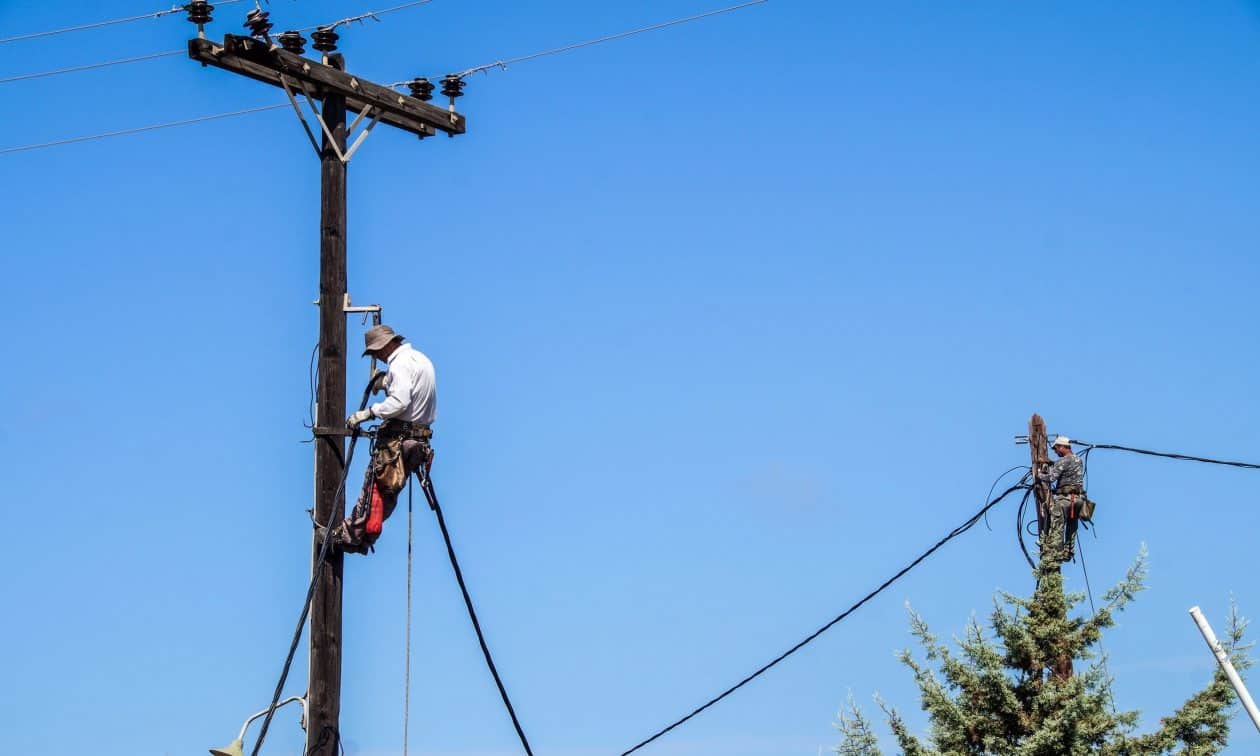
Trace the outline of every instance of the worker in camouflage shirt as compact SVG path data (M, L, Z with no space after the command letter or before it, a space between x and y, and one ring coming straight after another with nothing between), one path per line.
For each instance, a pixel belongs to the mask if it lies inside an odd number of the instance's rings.
M1037 480L1053 485L1047 520L1048 531L1042 541L1049 553L1042 555L1057 562L1068 561L1073 558L1075 537L1079 521L1079 513L1085 499L1083 485L1084 466L1080 458L1073 453L1069 438L1059 435L1054 441L1052 447L1059 458L1053 465L1037 472Z

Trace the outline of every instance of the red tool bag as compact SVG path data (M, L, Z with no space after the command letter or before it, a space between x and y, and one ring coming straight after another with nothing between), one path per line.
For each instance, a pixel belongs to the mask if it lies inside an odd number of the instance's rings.
M372 485L368 518L365 529L366 533L371 536L379 536L382 531L384 518L384 502L379 490L375 482Z

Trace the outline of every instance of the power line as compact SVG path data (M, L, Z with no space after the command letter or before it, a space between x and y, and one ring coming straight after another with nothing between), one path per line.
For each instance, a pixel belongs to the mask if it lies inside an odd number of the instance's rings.
M184 6L176 5L168 9L139 15L90 23L57 29L24 34L0 39L0 44L5 44L20 41L46 37L68 33L93 29L142 20L158 18L173 14L184 12ZM241 2L244 0L216 0L215 7Z
M182 126L277 109L288 108L290 105L286 104L270 105L223 113L214 114L176 121L114 131L47 142L0 149L0 155L101 139Z
M132 63L179 55L185 53L184 49L179 49L120 59L64 68L18 75L0 79L0 84L6 84L15 82L42 78Z
M505 69L510 65L624 38L662 29L732 12L768 2L768 0L752 0L744 3L652 25L559 47L478 66L467 69L454 75L459 78L493 69Z
M434 0L417 0L382 10L369 12L341 19L330 24L302 28L295 31L304 32L322 28L331 30L344 25L357 22L362 22L369 18L379 22L379 16L430 3Z
M620 756L628 756L656 740L732 694L808 644L885 590L947 543L972 528L995 506L1011 494L1026 487L1022 480L986 503L984 507L871 592L867 594L843 612L790 648L740 681L681 718L625 751Z
M185 54L186 49L178 49L159 52L138 56L70 67L18 75L0 79L0 85L22 81L49 77L157 59ZM380 16L433 2L433 0L417 0L404 4L340 19L329 24L323 24L299 28L293 31L307 32L317 29L331 29L357 22L362 22L368 19L380 21ZM235 3L242 0L230 0Z
M472 72L484 71L493 68L505 68L509 65L538 58L681 24L768 2L768 0L754 0L746 3L636 29L600 38L521 56L470 69L457 76L463 77ZM0 149L0 155L63 145L192 124L285 107L281 105L276 105L211 115L174 122L47 142ZM433 0L420 1L362 15L365 18L426 3ZM147 59L146 57L68 69L64 72ZM54 74L59 72L48 72L0 81L2 83L19 78L32 78ZM165 53L158 53L151 57L159 57L177 54L183 51L173 51ZM357 20L361 17L351 17L335 23L342 24ZM393 87L402 86L407 81L400 81L389 85Z
M1098 449L1106 449L1124 451L1149 456L1227 466L1246 469L1260 469L1260 464L1247 462L1231 461L1174 453L1161 452L1112 444L1096 444L1072 438L1072 443L1087 447L1087 450Z

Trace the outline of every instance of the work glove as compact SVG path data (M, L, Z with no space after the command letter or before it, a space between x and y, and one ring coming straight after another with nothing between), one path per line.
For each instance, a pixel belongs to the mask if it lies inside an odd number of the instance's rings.
M359 425L373 418L373 415L370 409L362 409L350 415L346 422L348 427L354 430L358 429Z
M388 373L384 371L377 371L372 377L370 383L371 386L370 393L380 393L386 391L386 378Z

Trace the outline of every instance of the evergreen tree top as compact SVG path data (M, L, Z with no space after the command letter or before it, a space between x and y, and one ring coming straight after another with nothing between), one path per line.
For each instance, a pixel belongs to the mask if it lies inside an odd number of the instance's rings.
M906 649L898 657L911 670L930 721L930 735L924 738L911 734L896 709L879 701L903 756L1154 756L1177 753L1192 756L1219 754L1227 742L1236 696L1223 671L1218 668L1210 681L1149 734L1135 734L1139 712L1117 710L1104 657L1098 650L1103 631L1114 626L1114 618L1144 587L1147 554L1142 550L1122 581L1106 593L1102 607L1091 618L1072 614L1084 595L1065 592L1059 565L1046 559L1037 571L1037 586L1030 598L1000 592L990 617L991 637L973 617L954 651L932 634L926 622L911 610L911 631L922 647L922 660ZM843 756L884 756L868 720L851 699L836 721L843 738L835 752ZM1223 643L1240 671L1251 665L1242 637L1247 623L1232 606Z

